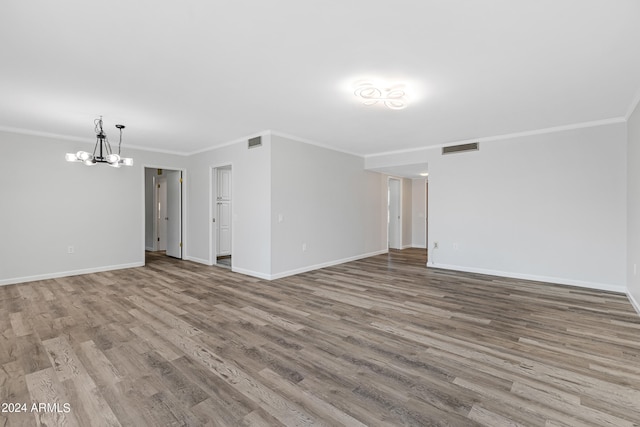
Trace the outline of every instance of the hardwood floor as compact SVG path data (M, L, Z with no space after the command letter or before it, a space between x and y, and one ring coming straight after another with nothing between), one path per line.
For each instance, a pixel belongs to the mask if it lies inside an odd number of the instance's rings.
M424 250L409 249L269 282L255 279L222 269L151 255L146 267L0 287L0 426L64 425L193 426L361 425L550 426L634 426L640 421L640 318L623 295L564 286L426 269Z

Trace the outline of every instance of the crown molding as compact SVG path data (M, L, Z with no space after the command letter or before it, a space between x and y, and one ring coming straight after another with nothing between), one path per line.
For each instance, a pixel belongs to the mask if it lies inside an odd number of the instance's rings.
M620 117L572 124L519 132L461 140L413 148L389 151L364 155L340 149L330 145L283 132L275 130L266 130L191 152L184 152L144 147L126 144L125 147L129 149L175 155L188 157L242 142L254 137L272 135L281 137L366 159L384 156L410 153L441 148L445 146L463 144L473 142L486 142L504 140L551 133L627 122L631 115L640 103L640 89L634 99L625 117ZM80 142L88 144L95 144L95 142L88 138L44 132L12 127L0 126L0 131L55 139L59 140Z
M95 141L91 141L91 140L84 137L78 137L53 133L37 131L22 128L8 127L4 126L0 126L0 131L17 134L42 137L53 139L68 141L80 142L90 144L95 144Z
M95 138L81 137L52 133L12 127L0 126L0 131L23 135L34 136L65 141L69 141L78 142L90 145L95 145L96 143ZM188 155L183 152L138 146L127 144L122 145L128 149L167 154L183 156Z
M273 135L293 140L307 144L316 146L338 152L362 158L366 156L345 150L344 150L322 143L282 132L272 130L268 131Z
M461 140L414 148L377 153L364 156L366 158L371 158L390 155L403 154L441 148L446 146L463 144L475 142L487 142L518 138L551 133L601 126L626 122L625 117L617 117L608 119L572 124L519 132Z
M266 130L242 137L192 152L184 154L188 156L199 154L224 147L247 141L248 139L259 136L276 136L319 147L363 158L363 155L336 148L326 144L304 138L298 137L298 136L274 130Z
M133 145L127 144L123 144L123 148L124 147L128 149L132 149L141 151L145 151L149 152L166 154L182 156L188 156L184 152L155 148L144 147Z
M190 156L204 153L210 151L225 147L246 141L249 139L260 136L266 136L270 135L270 131L266 130L256 133L247 135L236 139L211 146L191 152L183 154L186 156Z

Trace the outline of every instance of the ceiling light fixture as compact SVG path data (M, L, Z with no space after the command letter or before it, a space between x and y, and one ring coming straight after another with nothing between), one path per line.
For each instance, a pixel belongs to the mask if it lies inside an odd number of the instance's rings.
M113 152L106 134L103 130L103 124L102 115L100 118L94 120L96 136L96 143L93 152L79 151L76 153L67 153L65 159L70 162L82 162L86 165L91 166L101 162L117 168L123 165L128 166L133 166L133 158L124 158L120 156L122 139L122 130L126 126L119 124L114 125L120 132L117 154Z
M402 84L398 84L388 87L382 87L371 82L367 81L360 81L355 84L355 89L354 94L362 100L363 104L369 106L377 104L379 102L391 109L398 110L406 108L407 104L406 93Z

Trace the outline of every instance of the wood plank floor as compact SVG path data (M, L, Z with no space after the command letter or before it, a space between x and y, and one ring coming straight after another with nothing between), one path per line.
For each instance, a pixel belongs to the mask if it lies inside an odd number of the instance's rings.
M640 419L640 318L623 295L564 286L426 269L424 250L408 249L269 282L251 278L227 270L149 254L146 267L0 287L0 426L64 425L153 426L405 425L504 426L638 426Z

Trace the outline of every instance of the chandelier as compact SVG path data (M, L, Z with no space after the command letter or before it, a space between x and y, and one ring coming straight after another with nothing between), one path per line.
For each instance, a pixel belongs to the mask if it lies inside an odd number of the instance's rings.
M65 159L70 162L82 162L86 165L91 166L101 162L117 168L123 165L128 166L133 166L133 158L124 158L120 156L122 139L122 131L126 126L117 123L115 126L120 132L120 136L117 153L113 151L106 134L103 129L103 124L102 115L100 118L94 120L96 136L96 143L93 152L79 151L76 153L67 153Z

